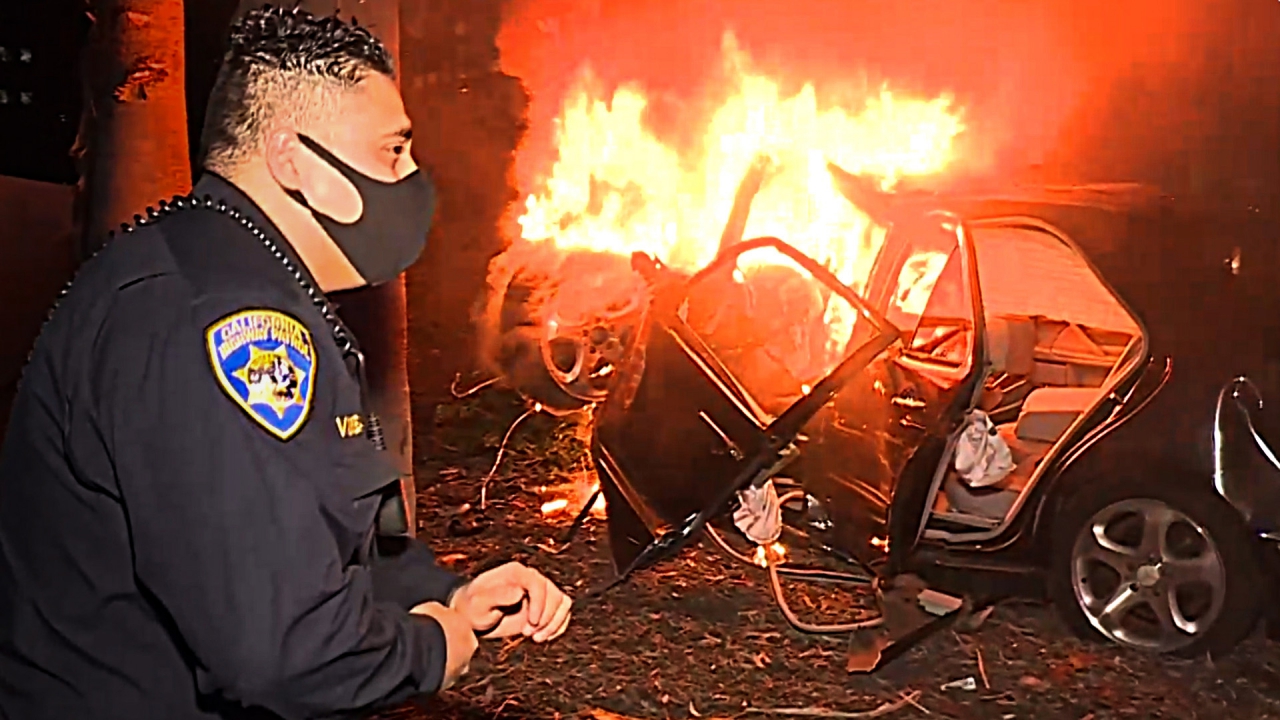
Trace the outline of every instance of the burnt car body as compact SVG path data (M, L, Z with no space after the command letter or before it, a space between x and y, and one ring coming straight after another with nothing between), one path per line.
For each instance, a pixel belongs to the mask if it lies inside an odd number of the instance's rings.
M911 573L947 591L992 594L995 588L1048 593L1068 624L1080 634L1156 651L1189 654L1229 649L1255 626L1266 594L1274 588L1280 523L1280 466L1270 444L1280 432L1280 410L1262 400L1280 397L1280 322L1273 229L1249 209L1234 219L1132 186L883 195L833 167L833 179L846 198L888 230L868 280L858 293L779 238L762 238L724 245L714 263L694 275L680 274L643 255L632 259L651 294L595 412L593 454L608 507L611 552L620 573L688 540L706 523L731 512L738 490L770 480L800 488L805 498L787 523L821 546L888 578ZM765 371L707 321L744 291L742 258L758 251L788 256L788 266L811 285L823 306L842 299L853 326L828 359L796 372ZM975 409L982 409L1012 454L1013 469L994 487L973 488L958 480L955 453ZM738 324L768 336L783 284L766 285L772 316L747 317Z

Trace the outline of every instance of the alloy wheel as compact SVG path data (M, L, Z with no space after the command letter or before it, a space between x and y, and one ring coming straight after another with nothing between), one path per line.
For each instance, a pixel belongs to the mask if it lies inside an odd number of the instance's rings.
M1123 645L1160 652L1172 652L1186 647L1208 632L1221 615L1226 598L1226 566L1217 544L1207 530L1185 513L1158 499L1140 498L1115 502L1094 513L1078 532L1071 554L1071 579L1075 597L1089 622L1104 636Z

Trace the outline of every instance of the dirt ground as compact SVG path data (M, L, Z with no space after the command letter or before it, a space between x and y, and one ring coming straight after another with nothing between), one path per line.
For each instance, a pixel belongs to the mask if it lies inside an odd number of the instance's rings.
M973 633L942 630L871 676L848 672L850 638L806 635L790 628L776 607L764 572L729 559L707 542L675 559L646 572L577 614L568 633L547 647L519 641L483 643L466 678L444 695L380 715L381 720L431 718L519 719L524 718L744 718L749 717L892 718L1251 718L1280 717L1280 652L1259 636L1222 660L1168 660L1071 638L1051 607L1031 601L1002 603ZM571 592L581 592L611 575L602 520L591 520L568 547L558 544L577 507L544 517L540 506L556 495L540 489L574 483L585 452L573 426L541 415L527 419L511 433L504 457L488 486L486 511L477 511L482 481L491 470L501 440L523 409L511 395L489 391L439 408L436 450L419 472L422 531L442 562L465 574L516 559L543 571ZM836 620L857 601L824 588L788 585L789 602L807 620ZM943 684L972 677L973 689L942 689Z

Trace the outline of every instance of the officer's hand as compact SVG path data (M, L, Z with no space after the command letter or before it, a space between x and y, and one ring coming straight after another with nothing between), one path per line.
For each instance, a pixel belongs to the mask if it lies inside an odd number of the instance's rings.
M467 673L471 659L478 646L476 636L470 622L460 614L437 602L427 602L412 608L411 613L430 617L436 620L443 629L446 640L447 649L444 678L440 690L445 690L454 685L460 677Z
M570 621L571 598L540 573L523 565L512 562L484 572L455 592L449 606L469 620L476 632L492 638L506 638L521 634L539 643L553 640L565 632Z

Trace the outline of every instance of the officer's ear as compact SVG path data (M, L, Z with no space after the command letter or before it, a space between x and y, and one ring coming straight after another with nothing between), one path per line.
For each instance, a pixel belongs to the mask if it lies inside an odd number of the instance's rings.
M278 129L267 136L264 149L266 164L274 180L283 188L290 191L303 191L304 164L305 160L301 157L307 151L298 138L296 133Z
M350 223L360 219L363 209L362 200L356 188L331 165L301 142L298 133L291 131L277 131L266 136L265 157L268 169L276 182L287 192L299 195L312 210L320 212L339 222Z

